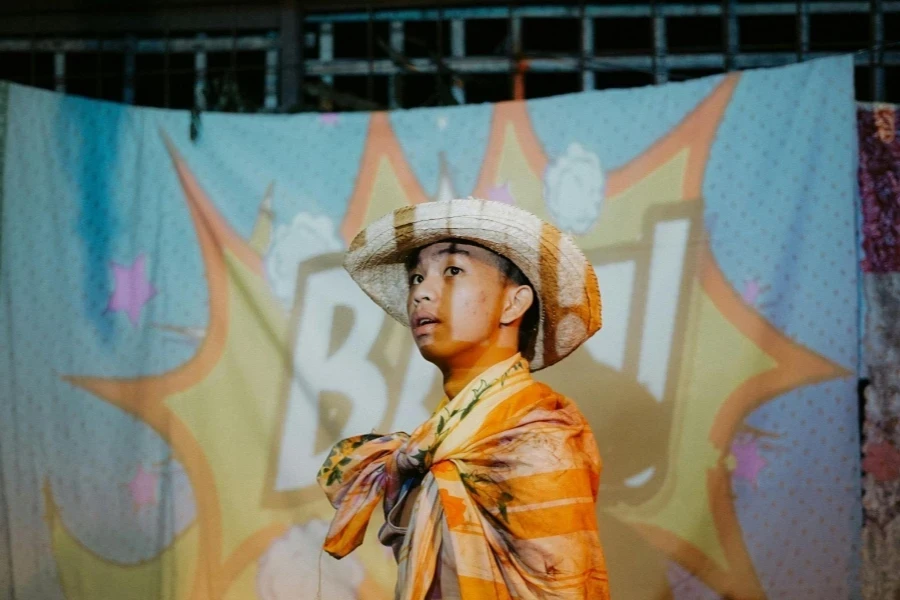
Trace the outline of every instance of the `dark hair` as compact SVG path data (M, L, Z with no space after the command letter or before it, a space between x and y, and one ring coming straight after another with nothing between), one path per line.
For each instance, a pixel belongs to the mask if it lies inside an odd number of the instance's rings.
M506 257L476 242L463 239L447 239L440 242L458 243L478 247L488 251L496 260L497 266L503 278L517 286L527 285L533 292L533 302L522 318L519 331L518 349L527 360L533 360L534 345L537 334L540 316L540 300L532 284L517 265ZM422 248L414 249L406 258L405 263L406 271L410 273L417 265L420 252Z
M533 360L534 348L540 317L539 298L531 283L518 266L504 256L493 253L499 259L503 276L517 286L527 285L532 290L533 302L524 315L520 324L518 346L519 351L528 361Z

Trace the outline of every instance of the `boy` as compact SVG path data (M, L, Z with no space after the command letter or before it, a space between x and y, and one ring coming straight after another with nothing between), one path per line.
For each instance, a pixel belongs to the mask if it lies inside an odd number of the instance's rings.
M393 547L399 568L396 597L404 600L544 598L606 600L609 596L606 568L597 533L595 511L601 463L590 428L574 403L531 378L530 373L565 358L600 328L600 296L593 268L570 238L528 212L506 204L470 199L427 203L400 209L372 224L352 241L344 266L363 290L393 317L409 325L421 354L441 370L446 397L431 418L410 434L362 435L336 443L319 474L319 481L337 511L323 548L340 559L361 544L372 511L383 500L386 521L378 538Z

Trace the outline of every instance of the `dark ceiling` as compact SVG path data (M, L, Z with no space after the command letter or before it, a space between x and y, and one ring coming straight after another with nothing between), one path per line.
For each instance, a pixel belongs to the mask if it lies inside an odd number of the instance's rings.
M23 2L13 0L0 0L0 35L59 35L83 33L110 33L202 29L206 31L240 29L277 29L283 16L291 11L320 12L399 8L425 8L471 6L486 3L474 0L289 0L30 0ZM542 2L518 2L518 4L555 4L546 0Z
M151 12L171 10L184 10L210 8L237 8L246 9L255 7L269 9L284 6L292 6L311 11L330 11L414 7L459 6L463 5L486 4L477 0L287 0L236 0L231 2L224 0L34 0L24 3L11 0L0 1L0 14L68 13L127 12ZM555 4L546 1L539 4Z

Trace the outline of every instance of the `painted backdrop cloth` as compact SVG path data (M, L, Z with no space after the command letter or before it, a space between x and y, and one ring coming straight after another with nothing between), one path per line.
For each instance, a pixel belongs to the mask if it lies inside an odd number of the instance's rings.
M15 85L0 88L0 597L37 600L135 599L272 600L314 598L319 554L334 511L315 479L333 443L358 433L412 431L432 415L442 394L439 373L421 358L407 329L389 319L340 267L350 239L365 225L399 206L470 195L516 204L572 234L596 271L604 300L603 329L563 362L533 377L577 402L596 437L604 467L596 513L613 597L641 600L735 598L847 599L857 596L861 522L856 377L858 358L857 143L852 56L635 89L600 91L527 101L379 113L263 115L202 114L200 138L191 141L189 113L93 101ZM322 599L390 599L397 575L395 558L372 536L343 561L323 556Z
M360 544L374 508L387 492L386 517L391 513L404 480L423 473L422 488L410 518L410 528L398 553L399 571L396 596L399 600L424 600L428 598L497 600L513 598L599 600L609 599L608 578L597 531L595 509L601 465L594 437L587 422L572 402L531 379L527 360L518 355L483 372L411 435L396 434L374 438L357 436L337 443L320 472L319 480L337 511L324 547L333 556L343 557Z
M864 597L871 600L900 597L900 127L897 107L892 105L861 105L858 110L859 154L859 178L863 231L863 284L866 315L863 341L866 369L871 383L865 391L864 451L864 511L862 580Z

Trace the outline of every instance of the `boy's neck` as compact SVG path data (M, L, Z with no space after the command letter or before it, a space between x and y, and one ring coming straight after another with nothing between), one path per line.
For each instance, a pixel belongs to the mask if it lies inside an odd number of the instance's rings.
M444 382L444 391L448 399L453 399L477 376L495 365L516 355L519 351L512 347L499 347L495 346L489 348L472 358L464 357L455 357L451 364L442 367Z

